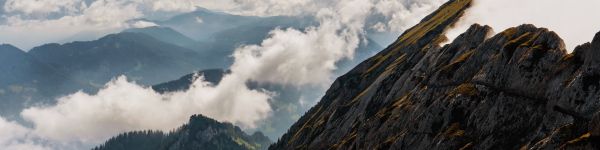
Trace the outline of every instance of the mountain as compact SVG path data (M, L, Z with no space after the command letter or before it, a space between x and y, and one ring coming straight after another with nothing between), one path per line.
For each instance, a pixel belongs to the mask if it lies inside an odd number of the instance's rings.
M40 64L32 59L25 52L11 45L6 44L2 44L0 47L0 70L3 74L0 74L0 85L8 85L14 83L23 82L19 77L24 76L31 76L33 72L32 68Z
M27 53L11 45L5 44L0 45L0 101L4 104L0 106L0 114L11 119L19 116L12 112L17 112L26 105L37 103L46 103L51 100L47 97L52 97L56 95L56 93L66 92L67 89L61 88L67 85L78 84L71 80L66 78L59 72L50 66L40 62Z
M196 11L175 16L167 20L161 21L155 21L158 25L172 28L195 40L200 41L208 41L215 33L223 31L243 25L249 24L249 23L260 20L260 17L244 16L234 15L218 12L216 12L202 8L198 8Z
M202 43L196 41L170 28L166 27L152 26L153 27L139 28L133 28L122 31L125 32L142 33L150 36L158 40L175 45L193 50L198 50L198 49Z
M165 28L171 28L202 43L191 49L201 49L203 55L207 55L216 56L210 61L219 62L226 60L224 64L230 64L234 61L229 57L237 47L244 45L260 45L262 41L268 37L271 31L278 28L282 29L293 28L299 30L304 30L311 26L317 26L318 23L314 17L308 16L277 16L265 17L245 16L235 15L212 11L206 9L200 8L196 11L176 16L170 19L163 21L153 21ZM361 41L360 46L357 51L357 59L353 60L343 61L348 64L348 68L365 59L383 48L377 42L373 40L367 35L365 42ZM227 68L229 65L223 66L212 66L218 68ZM204 21L198 23L199 18Z
M32 49L29 54L42 63L48 64L64 73L69 77L84 82L92 89L97 88L117 76L122 75L126 75L140 84L151 85L164 81L164 79L175 78L193 71L203 69L208 66L203 56L192 50L161 41L148 35L139 33L124 32L122 33L108 35L95 41L75 42L64 44L48 44L38 47Z
M226 30L219 31L214 33L209 40L218 41L215 45L211 45L213 49L220 49L225 50L234 49L241 45L252 45L261 44L262 41L268 37L271 31L278 28L283 29L292 28L300 30L303 30L308 27L318 25L314 18L310 17L298 16L275 16L273 17L262 17L258 18L252 17L254 21L247 22L247 23L232 27ZM227 24L225 21L221 24Z
M170 28L202 44L195 44L188 48L196 50L205 56L213 56L207 58L209 62L220 62L211 66L214 68L228 68L233 62L232 55L235 49L243 45L256 45L261 43L268 36L271 31L277 28L292 28L303 30L307 27L312 25L316 25L315 19L311 17L297 16L282 16L262 17L234 15L221 12L217 12L198 7L196 11L175 16L169 19L161 21L152 21L164 28Z
M191 116L189 123L169 133L165 133L158 131L140 131L125 133L112 138L105 143L93 149L94 150L190 150L194 149L227 150L255 150L266 149L271 142L270 140L259 132L257 132L252 135L248 135L241 130L240 128L229 123L222 123L212 119L199 115Z
M0 99L4 105L0 106L0 115L12 119L20 120L19 113L25 107L35 105L50 105L56 103L56 98L82 90L89 93L93 93L103 87L105 83L118 76L125 75L140 84L151 85L170 79L176 78L194 71L209 68L209 66L223 66L207 59L213 56L201 55L198 51L175 45L178 43L190 43L194 41L171 29L165 28L149 28L134 30L141 33L127 32L108 35L96 40L75 42L64 44L48 44L33 48L30 52L25 52L13 46L4 44L0 46Z
M443 32L449 29L472 4L472 0L451 0L404 33L391 45L381 52L367 60L336 80L319 103L298 120L270 149L598 149L600 141L600 102L600 33L596 34L592 42L581 45L568 55L561 38L554 32L531 25L523 25L508 29L490 37L492 30L489 26L474 25L450 44L440 46L446 39Z
M197 76L198 75L204 76L204 80L213 84L218 84L226 73L227 73L227 71L220 69L207 69L209 70L204 70L200 71L190 74L184 76L176 80L170 81L152 86L152 90L153 89L158 92L163 93L168 92L181 91L188 90Z

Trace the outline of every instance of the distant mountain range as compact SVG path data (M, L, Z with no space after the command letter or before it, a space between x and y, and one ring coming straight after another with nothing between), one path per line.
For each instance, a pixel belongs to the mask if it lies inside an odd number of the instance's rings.
M90 85L102 85L114 77L120 75L125 75L142 84L153 84L161 82L165 79L174 78L188 73L194 70L202 69L204 65L203 56L198 54L193 50L188 49L165 42L144 34L136 33L124 32L122 33L108 35L98 40L85 42L76 42L64 44L49 44L34 48L28 53L40 62L50 65L61 72L67 73L72 78L82 81L88 81Z
M169 27L181 32L185 35L194 39L198 41L209 41L217 33L223 31L252 23L261 19L260 17L256 17L233 15L225 13L216 12L202 8L198 8L196 11L175 16L169 19L160 21L151 21L161 26Z
M234 15L220 12L216 12L201 8L196 11L175 16L169 19L160 21L153 21L162 28L170 28L198 42L194 44L184 44L190 49L198 49L201 55L212 56L208 58L210 62L217 62L220 64L213 64L211 68L227 68L234 62L230 56L236 48L242 45L251 45L260 44L268 35L273 29L280 28L294 28L302 30L317 23L314 18L308 17L283 16L265 17L246 16ZM147 33L156 32L156 27L150 27L146 29L136 29L137 32ZM158 36L169 35L167 34L160 34ZM182 41L190 41L188 40L179 40Z
M57 96L71 93L81 90L93 93L113 78L120 75L125 75L141 84L150 85L162 82L166 79L176 78L194 71L209 68L206 64L210 64L204 57L195 51L162 41L148 35L139 33L125 32L106 36L95 41L75 42L64 44L48 44L33 48L28 53L9 45L0 45L0 68L3 72L0 76L0 99L6 102L6 109L1 110L1 114L12 116L10 112L18 113L20 108L31 103L46 102L53 103L52 99Z
M191 117L188 123L169 133L165 133L158 131L138 131L125 133L112 138L105 143L92 150L205 150L262 150L267 149L271 141L259 131L249 136L238 127L228 123L222 123L212 119L200 115L196 115Z
M223 69L206 70L212 68L229 68L233 60L230 56L238 46L246 44L258 44L269 35L270 31L276 28L294 28L302 30L311 25L316 25L314 18L301 16L297 17L279 16L275 17L261 17L239 16L201 9L195 12L180 15L164 21L155 21L159 26L143 28L127 29L122 32L108 35L96 40L71 42L63 44L52 43L39 46L32 49L27 52L9 45L0 45L0 100L3 104L0 108L0 115L7 118L19 120L19 113L25 107L35 104L52 104L56 102L55 98L73 93L79 90L93 94L106 83L117 76L124 75L139 84L153 87L157 92L165 92L177 90L184 90L191 83L192 73L197 72L203 73L209 82L218 82L224 73ZM272 104L276 112L272 120L265 121L261 128L265 134L271 137L278 137L306 110L298 103L302 95L320 95L311 89L300 91L296 88L277 85L261 85L250 83L254 88L262 88L280 93ZM338 63L339 69L335 74L340 74L361 61L373 55L383 48L376 42L368 38L366 42L362 42L353 60L344 60ZM171 82L163 82L180 78Z
M242 45L255 45L259 44L268 37L271 30L278 28L283 29L292 28L300 30L304 30L308 27L313 26L318 26L317 20L311 16L283 16L261 17L233 15L200 8L196 11L176 16L170 19L162 21L153 21L163 28L168 27L202 44L182 44L185 45L192 45L192 47L186 47L192 49L200 49L202 55L218 56L212 57L211 62L217 62L227 64L223 66L212 66L215 68L227 68L233 61L230 56L236 48ZM345 63L353 64L339 70L346 70L374 54L383 48L378 41L372 40L371 35L375 38L381 39L381 33L368 32L366 42L361 42L354 60L350 60ZM147 33L156 32L147 30L156 30L157 27L151 27L144 29L137 29L137 32ZM179 40L182 41L190 41L188 40Z

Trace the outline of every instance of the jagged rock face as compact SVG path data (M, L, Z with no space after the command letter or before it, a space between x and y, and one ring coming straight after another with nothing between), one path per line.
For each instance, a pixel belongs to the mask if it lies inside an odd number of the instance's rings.
M600 115L593 115L600 107L600 32L592 42L579 47L571 54L567 54L563 40L554 32L531 25L523 25L509 29L490 37L492 30L489 26L474 25L451 43L442 47L438 46L444 39L443 32L453 24L472 1L452 0L404 34L395 43L377 55L361 64L345 75L337 79L320 102L300 119L271 149L521 149L543 149L572 148L591 149L598 148L600 133Z

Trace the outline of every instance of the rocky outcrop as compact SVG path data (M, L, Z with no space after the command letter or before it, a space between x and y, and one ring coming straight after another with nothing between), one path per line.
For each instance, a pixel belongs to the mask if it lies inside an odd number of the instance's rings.
M563 41L556 33L533 25L523 25L508 29L492 36L490 27L476 24L449 44L440 46L445 39L443 32L453 25L472 2L468 0L451 0L414 27L408 30L394 43L380 53L364 62L345 75L337 79L319 103L308 112L276 143L269 149L560 149L592 149L599 148L600 127L598 111L600 106L600 33L591 41L576 48L573 53L568 54Z

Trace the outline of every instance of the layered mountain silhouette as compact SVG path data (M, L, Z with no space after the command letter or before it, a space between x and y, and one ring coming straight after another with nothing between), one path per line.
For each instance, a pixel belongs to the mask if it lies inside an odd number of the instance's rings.
M143 34L125 32L106 36L98 40L85 42L76 42L65 44L49 44L34 48L28 53L39 61L52 66L62 72L69 73L70 77L80 80L87 80L92 84L104 84L112 78L119 75L126 75L143 84L152 84L161 82L165 78L173 78L201 68L202 64L201 56L191 50L163 42L147 35Z
M53 105L58 97L64 96L82 90L88 93L93 94L113 78L124 74L131 80L146 86L157 85L155 89L159 92L174 91L168 87L177 84L168 84L164 85L166 89L161 89L159 84L189 74L201 70L212 68L228 68L233 61L231 55L236 47L245 44L259 44L266 37L272 29L292 27L301 30L310 25L315 25L313 18L280 16L274 17L262 17L240 16L201 9L195 12L179 15L165 21L155 21L161 26L135 29L128 29L120 33L113 34L91 41L80 41L63 44L46 44L24 52L12 46L3 45L2 57L6 57L0 66L4 73L0 74L0 99L5 105L0 106L0 115L6 118L20 120L19 114L23 108L35 105ZM298 92L292 87L286 87L278 85L262 85L255 88L264 88L280 92L282 98L273 104L281 107L281 111L290 110L279 114L288 117L283 120L274 121L264 128L269 128L266 134L273 137L277 137L306 110L297 105L301 92L310 93L310 90ZM338 64L340 74L357 63L371 56L382 48L374 41L367 38L367 42L361 43L353 60L344 60ZM185 82L178 90L183 90L191 82ZM205 77L211 81L210 75ZM197 22L200 18L204 22Z
M229 123L222 123L212 119L200 115L196 115L191 117L188 123L171 132L167 133L159 131L137 131L122 134L110 139L105 143L92 150L189 150L196 149L219 150L257 150L266 149L271 142L266 136L259 132L249 135L243 132L240 128Z
M598 149L600 141L600 102L600 33L589 43L583 44L568 55L563 41L556 33L533 25L523 25L505 30L491 37L492 30L489 26L474 25L449 44L440 46L446 39L443 32L449 29L472 4L472 0L451 0L400 36L397 41L375 56L365 61L343 76L338 78L319 103L308 112L283 136L269 149Z
M236 48L242 45L257 45L267 38L272 30L278 28L282 29L293 28L301 31L311 26L318 26L318 22L314 17L308 16L279 16L263 17L235 15L198 8L197 11L176 16L170 19L162 21L153 21L164 28L167 27L179 32L188 37L200 43L187 48L194 49L199 49L202 55L217 56L208 58L212 62L217 62L227 64L223 66L212 65L213 68L227 68L234 61L230 56ZM370 38L371 33L369 33L366 40L361 42L354 60L349 60L344 63L352 65L343 66L348 68L373 55L382 48L378 43Z
M114 77L120 75L126 75L131 78L142 84L154 84L162 82L166 78L174 78L203 68L203 63L202 56L192 50L161 41L145 34L125 32L122 33L109 35L94 41L78 42L63 44L48 44L34 48L28 53L39 61L52 66L62 72L68 73L71 77L80 80L90 82L91 85L102 85Z
M163 82L167 79L173 79L197 70L206 69L212 62L206 61L205 57L196 51L175 45L155 38L146 34L140 33L125 32L106 36L97 40L91 41L74 42L65 44L48 44L33 48L28 53L9 45L0 45L0 70L4 73L0 74L0 99L6 108L0 109L1 114L10 118L17 115L23 107L39 104L53 104L56 97L76 92L81 90L92 93L103 87L105 83L118 76L125 75L139 84L150 85Z

